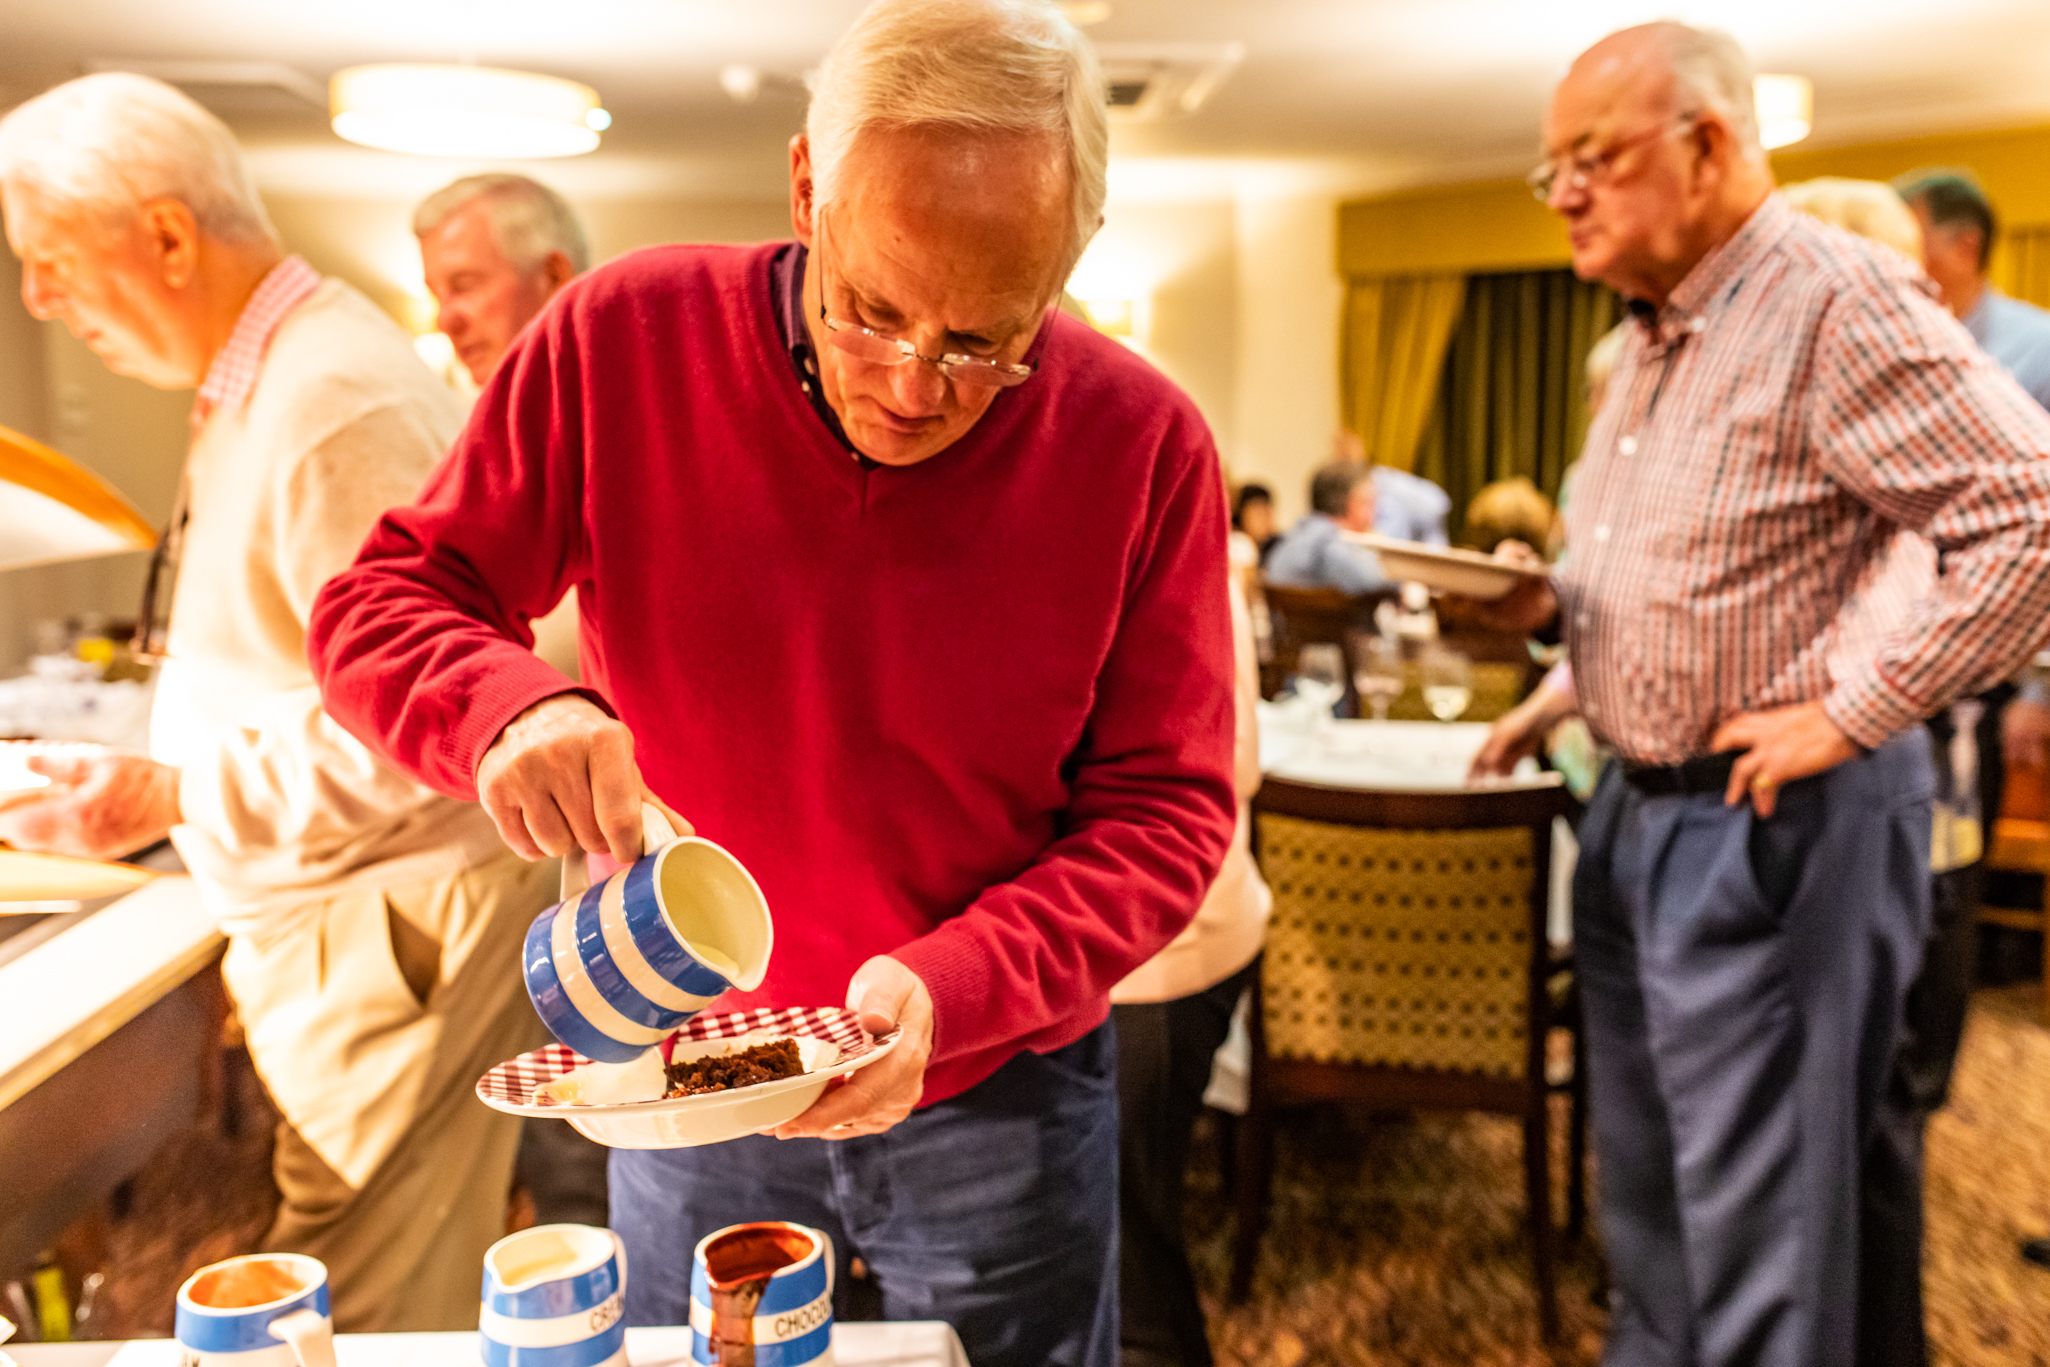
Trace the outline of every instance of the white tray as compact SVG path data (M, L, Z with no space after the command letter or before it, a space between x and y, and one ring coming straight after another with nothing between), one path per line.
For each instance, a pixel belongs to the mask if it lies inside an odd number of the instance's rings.
M1394 580L1419 582L1438 592L1484 602L1503 598L1522 582L1546 577L1547 570L1512 565L1472 550L1432 546L1371 533L1346 532L1346 539L1376 554L1387 577Z

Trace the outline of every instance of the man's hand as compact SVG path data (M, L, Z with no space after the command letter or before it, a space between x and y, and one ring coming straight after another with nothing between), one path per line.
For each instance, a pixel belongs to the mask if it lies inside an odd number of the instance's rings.
M27 768L52 780L51 786L7 804L0 812L0 840L23 849L102 859L131 854L163 839L180 820L177 771L137 753L105 747L76 745L42 746L25 744Z
M2050 704L2017 697L2005 709L2002 720L2002 747L2007 762L2015 767L2040 769L2050 767Z
M879 955L865 962L850 982L846 1001L871 1035L880 1035L899 1025L904 1033L888 1056L831 1087L809 1109L772 1132L779 1138L821 1138L839 1140L886 1131L909 1116L922 1096L924 1075L933 1045L933 1004L924 983L912 970L894 958Z
M1494 630L1530 634L1540 631L1556 619L1559 611L1558 602L1549 574L1538 577L1521 578L1507 595L1488 602L1473 602L1461 615ZM1547 567L1541 556L1521 541L1507 540L1497 547L1493 558L1523 569L1545 571Z
M1726 794L1726 806L1736 806L1748 792L1759 817L1771 817L1779 789L1790 782L1828 770L1856 756L1860 749L1827 717L1820 702L1815 702L1738 715L1723 723L1711 739L1711 751L1745 750L1734 764Z
M1572 710L1572 695L1546 684L1491 725L1484 743L1471 762L1467 777L1469 783L1508 776L1523 759L1535 757L1553 726Z
M564 854L578 848L628 864L642 854L641 804L649 801L666 813L679 834L692 834L693 827L648 790L634 757L634 741L625 727L582 696L564 694L546 698L515 717L486 751L475 772L479 797L508 847L529 861Z

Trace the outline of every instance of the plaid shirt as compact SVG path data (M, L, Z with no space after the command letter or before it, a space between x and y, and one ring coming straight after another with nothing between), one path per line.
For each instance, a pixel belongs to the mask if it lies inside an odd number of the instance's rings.
M1902 258L1806 218L1771 196L1736 235L1698 263L1661 309L1633 306L1637 318L1586 446L1567 526L1573 552L1558 581L1578 697L1595 732L1631 761L1672 764L1704 752L1717 725L1737 713L1817 700L1851 740L1871 748L1962 694L2012 674L2050 630L2050 440L2050 417L1981 352ZM1942 555L1942 576L1875 632L1868 618L1882 561L1900 528L1919 531Z
M214 358L197 395L190 420L195 432L221 406L240 407L253 390L269 343L284 319L313 293L322 278L303 258L291 255L264 276L244 306L226 343Z

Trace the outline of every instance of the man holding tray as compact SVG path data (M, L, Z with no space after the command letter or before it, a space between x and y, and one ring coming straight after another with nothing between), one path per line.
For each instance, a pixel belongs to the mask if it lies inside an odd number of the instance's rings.
M749 865L775 913L777 951L764 986L726 1006L852 1006L901 1043L777 1133L704 1149L614 1154L611 1211L633 1257L628 1314L637 1323L684 1321L693 1241L743 1219L791 1219L822 1228L873 1272L888 1317L950 1320L979 1367L1115 1362L1117 1137L1107 992L1190 920L1233 831L1231 665L1222 487L1211 437L1189 399L1128 351L1053 310L1065 278L1101 219L1107 137L1101 75L1083 40L1050 6L1018 0L882 0L829 53L789 160L795 244L653 249L604 266L565 289L498 368L460 442L416 505L391 512L317 604L311 651L333 713L399 764L449 794L478 794L515 850L635 853L644 785ZM579 589L583 688L525 651L526 622Z

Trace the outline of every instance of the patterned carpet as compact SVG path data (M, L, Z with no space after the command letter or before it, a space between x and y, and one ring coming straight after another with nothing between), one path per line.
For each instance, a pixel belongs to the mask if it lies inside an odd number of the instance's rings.
M1560 1278L1564 1344L1548 1354L1537 1337L1521 1231L1517 1129L1514 1122L1478 1117L1367 1117L1311 1112L1299 1116L1281 1136L1274 1211L1251 1300L1240 1308L1224 1304L1231 1226L1211 1147L1199 1151L1190 1199L1191 1232L1221 1365L1443 1364L1458 1367L1597 1361L1605 1316L1595 1302L1600 1266L1593 1238L1567 1258ZM2050 1367L2050 1272L2024 1265L2014 1253L2018 1238L2050 1231L2050 1035L2036 1021L2038 989L2028 985L1978 993L1951 1104L1931 1130L1928 1289L1936 1362L1964 1367ZM192 1266L245 1249L267 1220L266 1143L257 1125L233 1140L208 1127L180 1138L137 1182L131 1208L105 1231L108 1284L97 1319L101 1336L167 1332L174 1288Z
M1214 1345L1222 1365L1444 1364L1448 1367L1596 1363L1606 1317L1596 1302L1602 1271L1593 1238L1569 1257L1560 1277L1561 1345L1548 1354L1537 1333L1521 1219L1519 1125L1510 1119L1442 1116L1365 1120L1327 1112L1301 1114L1281 1137L1273 1216L1250 1301L1239 1308L1225 1303L1232 1224L1211 1157L1197 1161L1189 1222ZM2050 1274L2016 1257L2020 1238L2050 1232L2050 1033L2037 1023L2038 989L2032 984L1977 993L1949 1105L1930 1129L1926 1297L1935 1363L1965 1367L2050 1367Z

